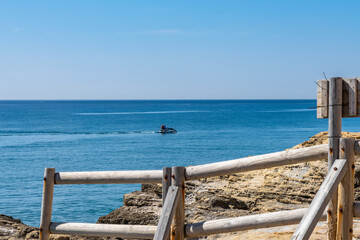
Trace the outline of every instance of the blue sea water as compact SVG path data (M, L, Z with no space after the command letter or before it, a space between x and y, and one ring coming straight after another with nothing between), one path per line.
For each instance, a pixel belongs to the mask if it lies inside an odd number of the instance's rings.
M195 165L284 150L309 139L314 134L327 130L327 119L316 119L315 100L203 100L139 101L0 101L0 213L19 218L25 223L34 226L39 226L44 167L55 167L57 172L61 171L136 170L155 169L159 170L166 166L180 166ZM139 184L113 184L109 185L55 185L52 221L77 222L96 222L99 216L105 215L121 206L124 194L141 189ZM360 131L360 126L357 119L343 119L343 129L347 131ZM156 132L162 124L175 128L179 133L162 135Z

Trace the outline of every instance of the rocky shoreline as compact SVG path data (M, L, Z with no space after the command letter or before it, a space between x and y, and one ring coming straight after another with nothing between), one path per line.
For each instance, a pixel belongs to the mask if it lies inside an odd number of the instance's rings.
M285 210L307 207L313 198L326 175L327 165L326 160L313 162L249 172L186 182L186 222L199 222L209 220ZM162 192L160 184L143 184L141 190L124 195L124 206L98 219L98 223L156 225L160 217L162 202ZM4 215L0 215L0 239L38 239L38 229L24 225L20 221ZM264 240L264 235L258 233L252 236L250 231L236 233L213 235L207 239L217 239L226 238L235 239L239 237L246 239L259 239L260 235ZM313 136L310 140L296 146L294 148L307 147L327 143L327 133L323 132ZM355 186L355 200L360 201L360 163L356 161ZM263 231L268 233L267 239L288 239L293 231L283 227L290 235L285 234L278 231ZM83 237L77 236L58 236L54 235L51 239L112 239L110 238ZM342 136L360 139L360 133L353 133L343 132ZM326 230L326 226L319 226L319 236ZM248 238L245 234L251 234ZM315 234L313 238L317 239Z

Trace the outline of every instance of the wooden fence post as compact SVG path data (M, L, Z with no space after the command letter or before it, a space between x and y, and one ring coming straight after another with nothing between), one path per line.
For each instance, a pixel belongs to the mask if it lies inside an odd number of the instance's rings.
M329 121L328 138L329 142L328 161L328 171L329 171L335 160L339 158L339 140L341 136L342 112L342 78L337 77L335 78L331 78L329 82ZM334 194L331 199L328 206L328 240L336 240L337 220L337 194Z
M328 118L329 102L328 93L329 95L329 84L328 80L318 80L317 83L317 118Z
M162 187L162 199L163 207L164 205L168 190L171 185L171 168L169 167L164 167L163 170Z
M354 178L355 168L354 157L355 155L354 150L355 142L353 138L340 138L340 158L347 159L347 166L346 164L347 171L344 177L339 185L338 192L338 205L337 228L337 240L352 240L353 224L353 214L354 192Z
M176 186L180 188L180 193L179 200L177 205L173 222L171 226L171 240L183 240L184 238L185 226L184 228L185 216L185 167L172 167L172 186Z
M175 212L179 198L180 194L180 190L178 187L174 186L170 186L169 190L168 191L165 203L163 205L160 219L157 228L157 230L154 236L153 240L168 240L169 238L171 225Z
M54 184L55 168L45 168L44 178L44 182L42 200L41 214L40 225L40 234L39 239L42 240L48 240L50 237L50 227L52 211L53 194L54 190Z
M162 186L162 208L164 209L166 197L170 186L171 186L172 177L170 176L172 175L171 171L171 167L164 167L163 169ZM168 236L167 239L170 239Z
M305 214L293 235L291 239L294 240L308 240L325 209L327 204L336 191L339 184L345 175L347 170L347 159L337 159L334 163L332 167L329 171L326 177L315 196Z

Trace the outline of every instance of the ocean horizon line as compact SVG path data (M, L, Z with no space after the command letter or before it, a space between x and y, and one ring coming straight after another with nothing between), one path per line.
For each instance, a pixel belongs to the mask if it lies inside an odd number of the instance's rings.
M49 101L281 101L312 100L316 100L316 98L248 98L220 99L222 98L216 99L209 99L203 98L205 99L0 99L0 101L4 101L2 102L9 101Z

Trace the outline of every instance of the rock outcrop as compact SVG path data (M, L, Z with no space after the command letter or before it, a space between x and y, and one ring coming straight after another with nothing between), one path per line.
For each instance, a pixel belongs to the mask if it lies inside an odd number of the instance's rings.
M311 202L327 173L327 160L318 161L249 172L186 182L186 222L191 223L223 218L243 216L245 215L278 211L307 207ZM159 219L161 210L161 184L143 184L141 191L131 193L124 195L124 206L116 210L105 216L99 218L98 223L119 223L156 225ZM327 143L327 132L322 132L310 138L310 140L295 146L294 149ZM355 200L360 200L360 163L356 162L355 196ZM360 139L360 133L353 133L343 132L342 137L352 137L356 139ZM224 235L216 235L220 238Z
M0 239L9 240L21 239L32 240L39 239L39 231L37 228L28 226L22 223L21 220L12 218L12 217L0 214Z
M327 173L327 162L323 160L313 162L249 172L186 182L186 223L192 223L223 218L243 216L245 215L308 207ZM160 184L143 184L141 190L124 195L124 206L98 219L98 223L156 225L160 217L162 202L162 190ZM2 215L0 219L0 239L38 239L38 229L24 225L21 221ZM289 239L295 228L289 226L272 229L267 229L209 236L208 239L236 239L240 237L244 239ZM313 136L310 140L296 146L294 148L307 147L327 143L327 133L323 132ZM355 179L355 200L360 200L360 164L357 161ZM311 239L321 239L326 229L326 225L320 225ZM60 240L73 239L107 239L99 238L59 236L54 236L51 238ZM360 133L351 133L343 132L342 136L360 139ZM356 221L355 230L359 228L360 224Z

